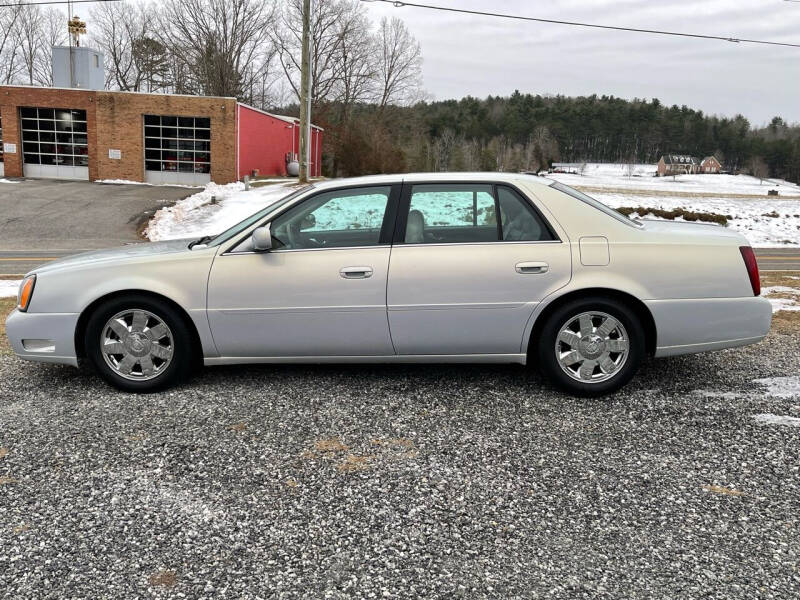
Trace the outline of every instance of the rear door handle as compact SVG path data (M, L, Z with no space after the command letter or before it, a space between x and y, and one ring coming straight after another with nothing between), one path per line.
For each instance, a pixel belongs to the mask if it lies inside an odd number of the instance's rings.
M339 270L340 276L346 279L363 279L371 277L373 273L372 267L366 266L353 266L349 267L344 267Z
M540 274L547 273L549 269L549 265L544 262L521 262L516 264L515 268L518 273L523 274Z

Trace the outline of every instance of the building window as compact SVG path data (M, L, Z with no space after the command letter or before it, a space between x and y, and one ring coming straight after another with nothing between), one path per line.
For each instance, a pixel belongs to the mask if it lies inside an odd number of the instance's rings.
M24 107L20 108L23 158L23 163L59 166L70 166L84 167L88 166L88 144L86 111L73 109Z
M155 171L210 174L210 140L211 136L210 117L195 117L152 115L144 115L145 169L149 171Z

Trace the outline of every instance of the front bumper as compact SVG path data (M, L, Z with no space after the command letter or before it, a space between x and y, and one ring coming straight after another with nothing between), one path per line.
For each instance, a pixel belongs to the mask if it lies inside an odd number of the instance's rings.
M65 364L78 366L75 344L75 332L79 313L32 313L15 310L6 319L6 334L10 341L13 350L20 358L35 361Z
M769 333L772 317L772 308L769 301L761 297L721 298L654 300L645 302L654 317L657 331L656 357L695 353L747 345L759 342Z

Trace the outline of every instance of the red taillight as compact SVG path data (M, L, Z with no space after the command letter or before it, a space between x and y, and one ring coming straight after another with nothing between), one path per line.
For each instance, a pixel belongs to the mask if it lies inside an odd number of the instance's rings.
M740 247L740 251L745 263L750 281L754 296L759 296L761 291L759 271L756 258L752 247L746 246Z

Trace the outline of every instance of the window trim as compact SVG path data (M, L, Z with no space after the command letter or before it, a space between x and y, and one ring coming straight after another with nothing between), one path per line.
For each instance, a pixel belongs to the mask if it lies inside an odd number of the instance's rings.
M409 182L403 182L403 187L398 207L398 214L394 231L393 246L424 246L429 247L449 245L525 244L556 243L563 242L549 221L536 205L531 197L514 184L505 181L489 180L454 180L449 181L435 180L425 180ZM491 186L494 199L498 225L498 239L493 241L451 242L440 242L408 244L404 241L408 215L410 211L410 203L412 190L415 185L440 185L487 185ZM502 224L500 216L497 188L504 186L519 194L550 234L552 239L547 240L529 241L502 240Z
M326 189L322 189L298 198L277 210L277 212L268 214L261 220L252 225L240 236L231 236L234 242L223 251L221 255L233 255L264 254L266 253L246 250L238 251L234 250L249 237L254 229L270 224L276 219L293 208L322 194L352 190L388 187L390 190L379 236L379 241L376 245L323 247L315 248L279 249L269 250L266 254L274 253L298 252L328 250L361 249L385 247L392 245L392 232L396 224L401 186L401 182L389 182L382 184L356 184Z

